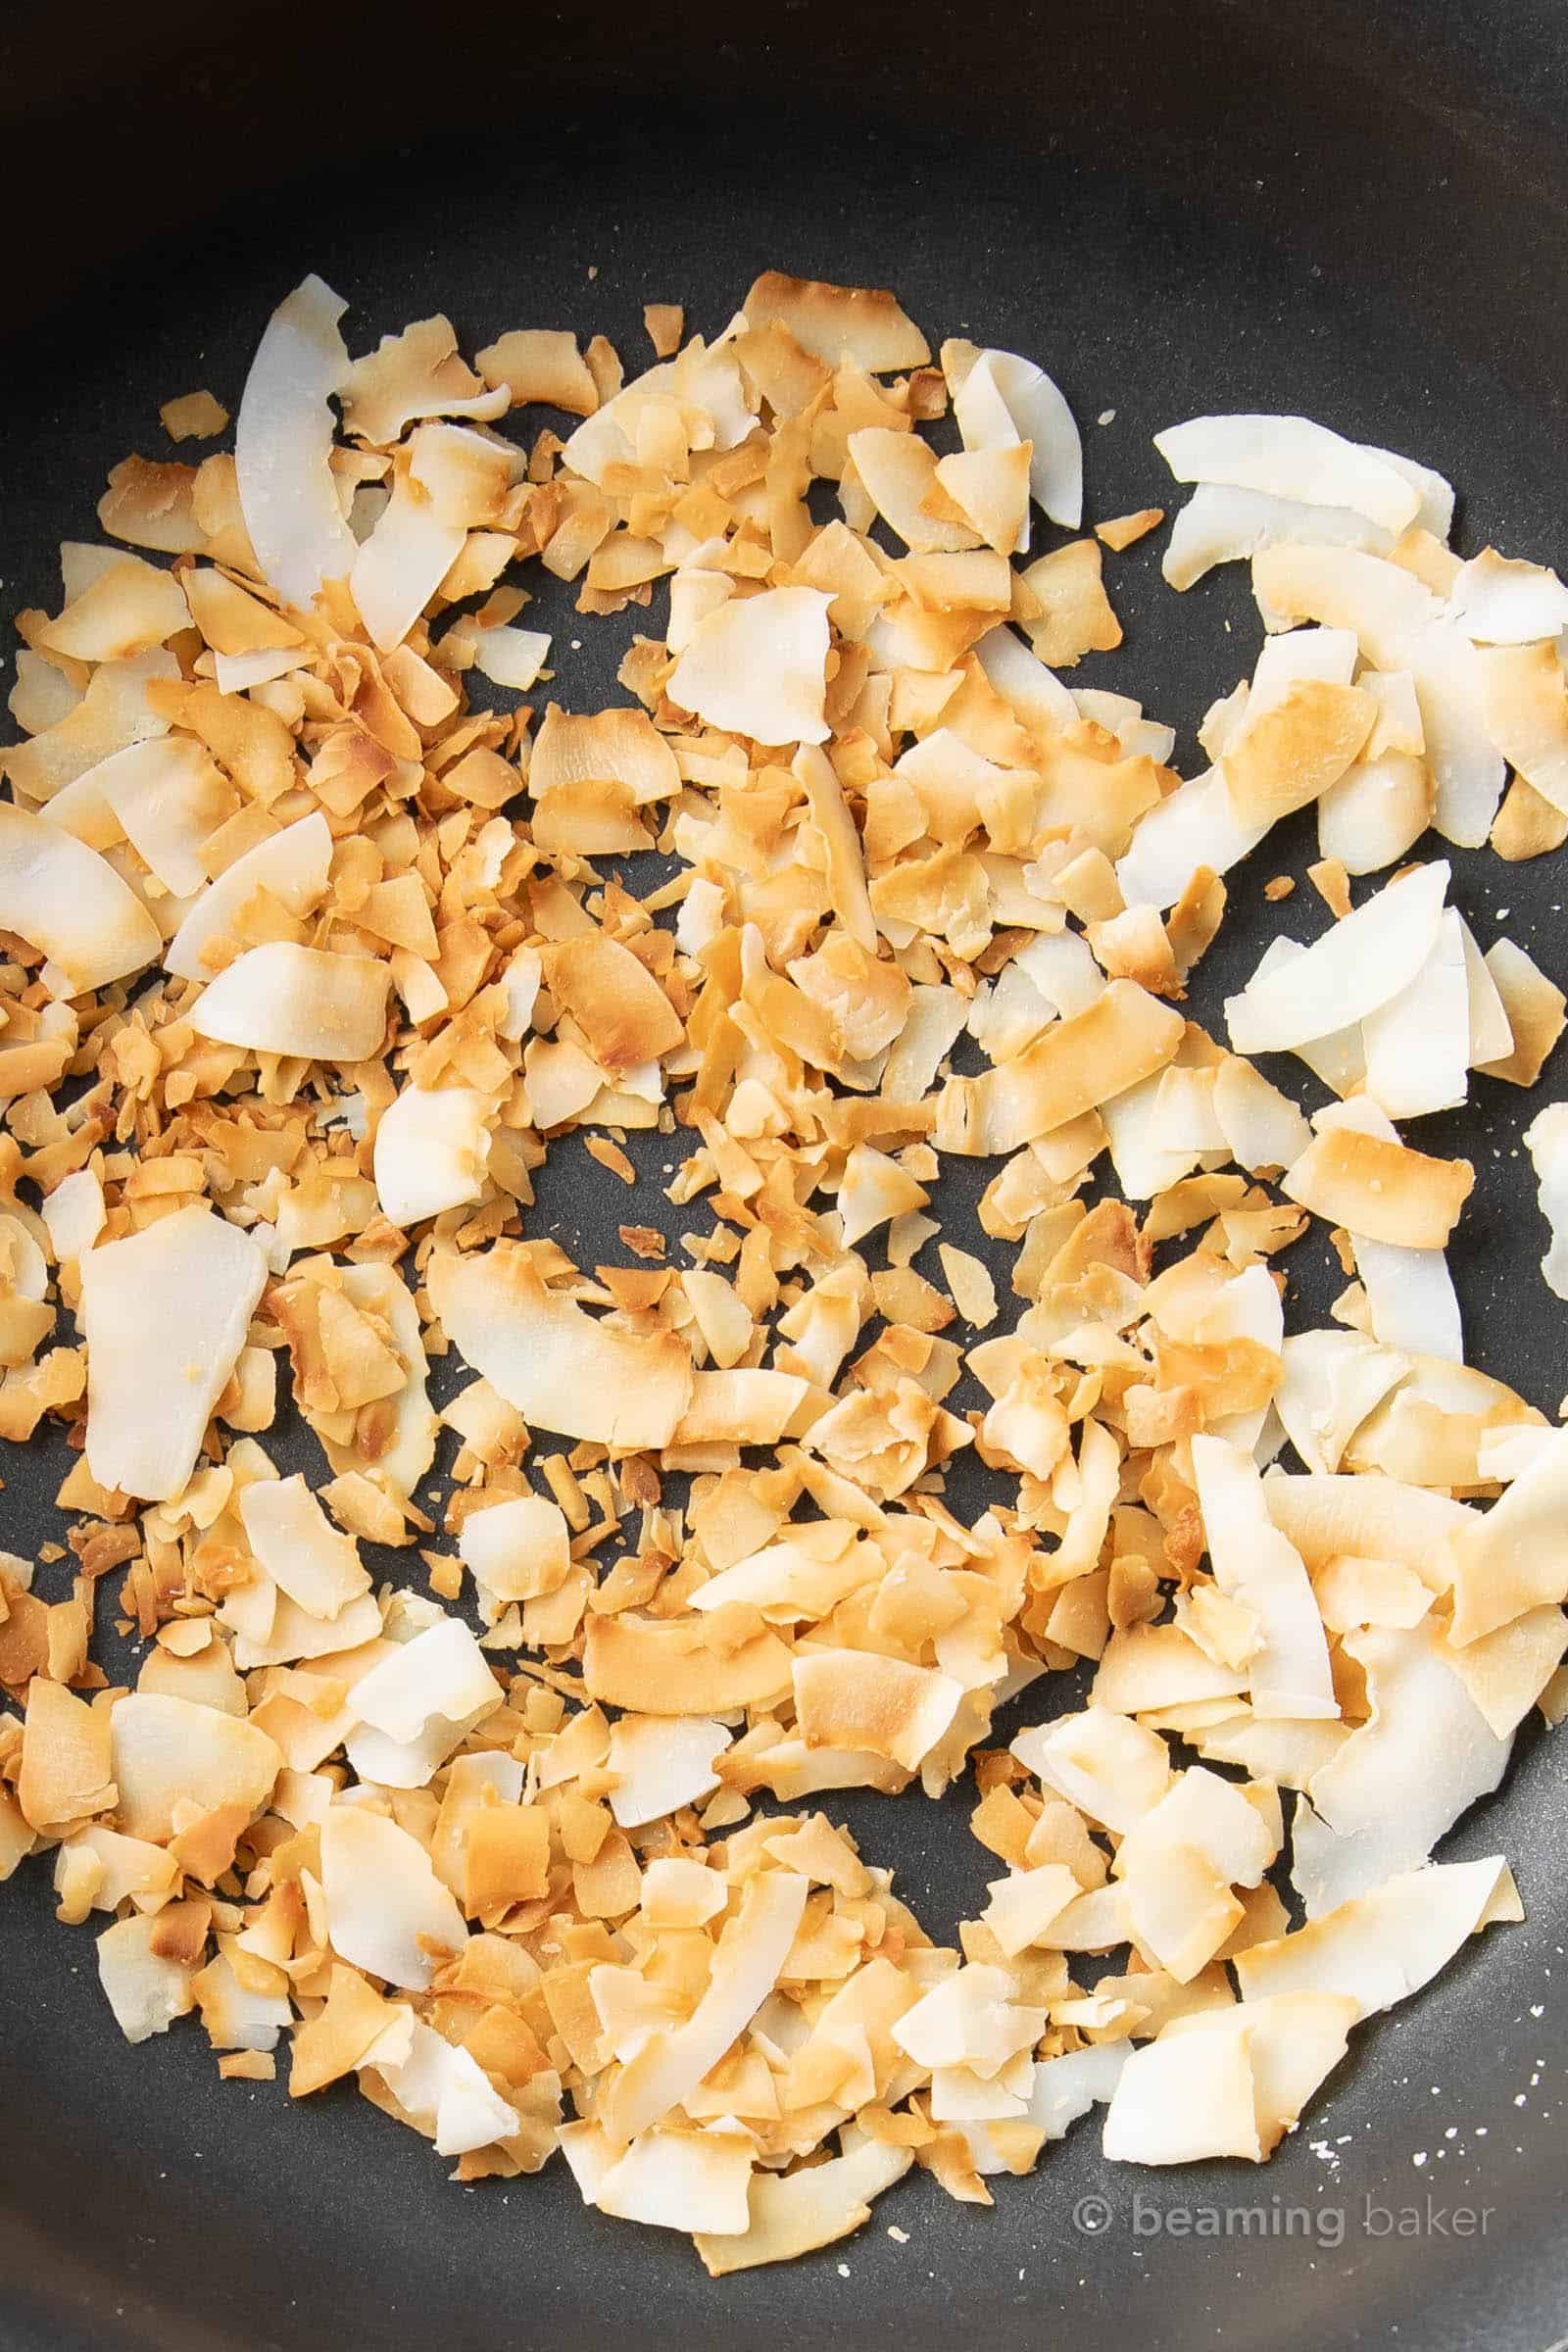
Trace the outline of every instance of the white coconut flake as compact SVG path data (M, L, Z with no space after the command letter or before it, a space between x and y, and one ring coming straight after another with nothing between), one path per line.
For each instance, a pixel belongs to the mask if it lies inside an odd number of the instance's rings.
M1180 592L1192 587L1211 569L1226 563L1250 560L1261 550L1283 543L1343 545L1384 556L1394 545L1394 535L1356 512L1279 498L1251 489L1201 481L1175 517L1161 566L1165 581Z
M1254 1711L1263 1716L1333 1718L1339 1714L1323 1629L1302 1559L1271 1519L1255 1464L1237 1447L1202 1433L1191 1440L1194 1476L1216 1585L1255 1614L1259 1644L1247 1664Z
M1349 510L1396 536L1416 518L1420 495L1388 459L1301 416L1235 415L1200 417L1156 434L1153 442L1178 481L1223 484L1303 504Z
M1462 1105L1466 1099L1471 1053L1471 991L1460 917L1451 907L1442 914L1436 938L1426 959L1404 989L1364 1017L1363 1024L1367 1093L1393 1120L1405 1119Z
M1030 442L1030 494L1050 519L1069 529L1078 529L1082 519L1083 470L1081 437L1066 399L1050 376L1034 363L1010 353L987 349L970 373L986 370L1005 407L1018 440ZM962 429L962 401L967 384L954 404Z
M298 919L308 914L326 893L333 845L329 826L320 810L314 810L241 855L203 890L182 920L164 953L165 967L177 978L206 981L214 975L203 959L203 949L217 938L234 938L245 908L264 891Z
M383 1114L377 1127L373 1152L373 1175L383 1211L392 1224L404 1227L481 1198L489 1152L489 1099L472 1088L455 1087L429 1091L409 1084Z
M400 1744L419 1740L436 1718L453 1727L466 1727L500 1705L502 1693L471 1631L459 1619L444 1618L398 1646L355 1684L351 1700L359 1719Z
M830 734L824 714L825 670L830 639L827 615L830 598L809 588L780 588L727 601L697 624L667 682L669 700L716 725L767 745L819 744Z
M1241 1054L1290 1050L1348 1029L1398 994L1415 977L1436 943L1449 878L1448 864L1439 859L1401 876L1334 925L1287 966L1254 977L1243 993L1226 1001L1226 1015L1233 1048Z
M341 1958L393 1984L417 1991L428 1988L440 1952L458 1955L469 1938L456 1899L438 1878L423 1845L396 1823L361 1804L333 1804L320 1827L321 1880L330 1944Z
M1153 807L1139 823L1131 845L1116 866L1117 879L1128 906L1149 905L1163 912L1175 905L1201 867L1223 875L1254 850L1269 829L1268 825L1243 825L1234 813L1222 766L1183 783Z
M165 1499L180 1493L194 1467L212 1412L233 1370L268 1275L267 1259L255 1241L202 1205L192 1205L124 1238L95 1247L80 1260L81 1313L88 1353L87 1462L102 1487L144 1498Z
M1344 1637L1344 1647L1365 1672L1373 1714L1309 1781L1307 1804L1298 1805L1294 1828L1294 1881L1312 1919L1425 1861L1434 1845L1471 1804L1499 1785L1512 1742L1494 1734L1455 1672L1437 1630L1424 1623L1413 1628L1370 1627Z
M0 804L0 927L13 932L49 957L42 976L51 997L74 997L127 976L157 959L163 945L157 924L113 864L60 826L12 804Z
M1522 1137L1536 1169L1539 1207L1551 1228L1550 1247L1542 1260L1542 1273L1547 1285L1558 1297L1568 1299L1568 1104L1551 1104L1539 1113Z
M1239 1953L1236 1966L1244 1996L1248 2001L1298 1990L1332 1990L1352 1997L1364 2017L1389 2008L1423 1987L1452 1959L1468 1937L1494 1920L1523 1918L1506 1863L1499 1855L1472 1862L1435 1865L1395 1876L1370 1892L1348 1901L1300 1930Z
M330 464L334 424L328 397L341 390L351 363L338 324L348 305L313 274L279 305L265 330L248 374L236 424L235 463L239 499L251 544L268 581L288 603L309 609L323 581L348 577L359 549L342 512Z
M1556 638L1568 624L1568 592L1554 570L1532 564L1505 560L1490 549L1460 566L1448 599L1447 613L1470 639L1480 644L1522 645Z

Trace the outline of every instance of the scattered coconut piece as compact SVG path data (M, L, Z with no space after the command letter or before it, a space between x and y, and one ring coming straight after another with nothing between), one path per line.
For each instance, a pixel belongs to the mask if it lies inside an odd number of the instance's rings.
M437 1877L427 1854L416 1838L394 1822L363 1805L331 1805L319 1828L321 1882L327 1935L338 1957L391 1984L416 1990L427 1988L439 1960L459 1955L467 1941L467 1932L456 1900Z
M828 598L814 589L783 588L727 601L698 623L670 674L667 691L673 701L712 723L767 744L821 744L830 733L824 716L825 667L829 652Z
M432 1261L428 1278L435 1309L458 1350L533 1425L625 1448L667 1446L692 1397L692 1372L689 1351L671 1331L648 1338L596 1320L570 1300L547 1292L523 1250L506 1247L463 1259L442 1253Z
M247 378L236 422L235 480L246 531L265 577L285 601L309 610L324 581L346 578L356 562L357 543L343 515L330 465L333 428L329 398L343 388L350 365L338 324L348 305L313 274L280 304L266 328Z
M101 1488L159 1501L180 1494L193 1470L211 1415L234 1370L267 1277L267 1262L256 1242L198 1202L120 1240L100 1243L80 1260L81 1316L88 1353L86 1459Z

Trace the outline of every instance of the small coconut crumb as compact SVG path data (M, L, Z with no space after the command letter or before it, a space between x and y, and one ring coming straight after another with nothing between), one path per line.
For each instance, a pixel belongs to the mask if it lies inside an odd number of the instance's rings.
M171 439L177 443L189 439L213 439L225 432L230 421L229 413L211 392L203 389L170 400L160 408L160 416Z

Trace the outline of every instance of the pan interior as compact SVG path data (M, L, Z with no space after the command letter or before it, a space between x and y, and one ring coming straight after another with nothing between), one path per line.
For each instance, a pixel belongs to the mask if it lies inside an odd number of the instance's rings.
M1461 545L1560 562L1568 554L1558 485L1564 390L1545 357L1568 265L1545 250L1568 172L1543 168L1524 117L1500 150L1484 115L1425 104L1369 32L1358 58L1209 46L1206 81L1163 16L1111 9L1102 37L1123 48L1096 135L1085 126L1082 29L1052 53L1050 24L1016 18L1017 84L984 136L975 127L1001 53L955 82L956 130L930 106L932 53L919 55L922 118L888 111L911 76L848 75L834 105L801 103L800 26L732 70L758 96L728 112L569 88L556 67L486 113L484 132L424 142L410 90L410 145L366 161L363 123L316 182L228 204L210 137L196 230L170 231L35 320L5 356L0 469L7 607L52 603L59 538L86 534L108 466L156 442L158 403L204 382L232 408L265 315L308 268L348 297L351 349L441 307L468 349L519 323L604 330L635 364L645 301L684 302L689 324L715 331L761 267L895 287L923 327L1034 354L1059 378L1084 427L1091 514L1170 501L1151 432L1203 410L1290 409L1439 466L1462 486ZM1428 1995L1358 2037L1357 2063L1265 2173L1116 2174L1088 2125L976 2216L917 2179L893 2191L862 2237L790 2270L707 2282L690 2254L583 2211L565 2170L475 2192L443 2188L427 2149L347 2093L291 2113L282 2091L220 2082L193 2034L132 2051L114 2035L85 1938L63 1934L36 1867L0 1901L7 2027L0 2034L0 2100L20 2136L0 2198L0 2340L22 2352L91 2346L479 2345L498 2334L572 2352L616 2332L715 2346L741 2335L808 2347L919 2341L942 2305L998 2352L1037 2343L1065 2321L1082 2352L1148 2342L1323 2347L1383 2340L1396 2324L1429 2352L1478 2343L1533 2352L1564 2328L1555 2186L1567 2148L1551 1973L1568 1934L1555 1824L1566 1766L1550 1742L1526 1738L1503 1794L1446 1850L1510 1853L1531 1918L1468 1953ZM1472 1111L1428 1123L1425 1149L1467 1152L1481 1180L1455 1268L1476 1359L1551 1410L1561 1388L1558 1309L1534 1271L1542 1240L1516 1149L1522 1110L1492 1088ZM1177 764L1192 772L1200 711L1250 666L1257 630L1244 577L1225 574L1179 601L1159 584L1155 541L1120 560L1113 578L1128 643L1079 675L1135 694L1179 728ZM988 1857L966 1837L967 1785L940 1805L827 1799L937 1934L982 1902ZM1459 856L1455 891L1488 945L1500 918L1555 979L1568 982L1560 868ZM1303 833L1245 868L1191 1010L1208 1021L1265 938L1262 880L1302 862ZM572 622L555 612L560 696L578 710L612 700L622 624ZM574 1152L569 1184L540 1209L606 1255L624 1202L613 1181ZM1134 2189L1152 2205L1254 2206L1262 2218L1220 2249L1134 2232ZM24 1552L58 1530L45 1463L7 1466L4 1544ZM1427 2197L1492 2216L1468 2240L1375 2226ZM1104 2192L1115 2220L1102 2235L1074 2230L1075 2200ZM1293 1265L1305 1306L1321 1313L1338 1282ZM1231 26L1223 8L1191 19L1195 44ZM1146 126L1127 91L1163 73Z

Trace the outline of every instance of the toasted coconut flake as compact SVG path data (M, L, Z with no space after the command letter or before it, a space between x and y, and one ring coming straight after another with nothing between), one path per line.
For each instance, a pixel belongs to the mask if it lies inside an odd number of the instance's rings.
M328 397L341 389L350 368L338 323L348 306L318 277L310 276L276 309L264 333L247 378L236 424L235 462L239 500L250 541L267 580L288 602L309 610L324 581L346 578L355 563L358 544L344 519L330 465L333 419Z
M1096 524L1096 534L1103 544L1118 553L1135 544L1158 527L1164 520L1164 509L1147 508Z
M738 2129L704 2131L655 2128L640 2134L598 2179L593 2200L604 2213L653 2226L687 2230L706 2237L742 2237L748 2229L748 2190L753 2169L754 2147L750 2134Z
M1411 671L1419 698L1426 751L1436 783L1435 823L1446 837L1463 846L1478 846L1485 840L1504 785L1506 767L1487 729L1481 665L1474 646L1442 612L1436 598L1411 571L1375 556L1324 547L1274 547L1253 560L1253 589L1273 626L1296 618L1354 629L1364 654L1380 668Z
M246 1825L270 1794L283 1759L275 1742L255 1725L213 1707L174 1696L138 1690L116 1700L111 1717L112 1757L120 1826L130 1837L165 1845L183 1828L185 1814L232 1814L236 1833Z
M195 2005L190 1969L175 1958L162 1956L157 1947L161 1928L157 1916L127 1918L105 1930L96 1940L99 1977L118 2025L128 2041L139 2042L164 2032Z
M203 389L171 400L161 406L159 414L170 438L177 443L189 438L211 439L222 433L230 422L229 414L209 390Z
M940 459L935 466L935 479L979 538L1004 556L1028 547L1028 502L1030 494L1031 453L1027 446L1017 442L1009 448L974 448Z
M684 1042L682 1024L658 983L627 948L602 934L587 933L545 950L544 976L553 995L580 1025L598 1061L606 1071L615 1075L659 1059Z
M901 308L894 294L884 289L858 289L765 270L752 283L742 306L747 322L755 328L781 321L801 348L835 368L848 362L871 373L927 366L932 356L924 337Z
M1126 1834L1162 1799L1169 1786L1172 1771L1163 1740L1121 1714L1093 1705L1083 1713L1018 1735L1010 1751L1045 1782L1095 1821L1119 1834Z
M614 1617L590 1616L585 1639L583 1668L585 1690L604 1703L665 1716L711 1715L739 1707L775 1701L789 1686L790 1652L778 1638L765 1630L722 1654L709 1645L706 1629L700 1621L652 1622L623 1613Z
M910 2148L866 2137L839 2157L781 2176L757 2169L752 2175L746 2233L738 2236L697 2236L694 2241L710 2276L717 2278L736 2271L793 2259L851 2234L870 2219L871 2200L905 2175L914 2158Z
M849 435L847 447L856 479L874 509L914 555L959 552L978 545L978 534L965 523L943 519L934 510L942 497L934 453L918 434L869 425Z
M591 416L599 406L599 392L593 375L579 353L574 335L563 330L530 329L510 331L476 354L476 365L486 385L507 386L513 407L539 402L580 416Z
M545 714L529 764L529 788L538 800L587 784L623 784L636 807L676 794L680 786L680 771L670 748L642 710L614 708L590 715L570 715L552 703Z
M829 649L828 597L810 588L780 588L726 602L700 621L671 672L667 690L671 700L714 724L769 745L820 744L830 733L824 714L825 667Z
M80 1261L81 1312L88 1352L87 1462L102 1487L157 1500L179 1494L194 1466L211 1414L234 1369L267 1276L267 1261L256 1242L201 1205L193 1205L124 1238L93 1248Z
M1087 652L1112 650L1122 643L1122 630L1103 588L1102 552L1097 540L1085 537L1039 559L1021 576L1040 608L1039 617L1023 622L1032 645L1043 662L1057 667L1072 667Z
M1561 813L1568 814L1568 681L1553 644L1520 645L1492 646L1479 655L1489 730L1497 748L1539 795Z
M789 1871L760 1872L749 1882L737 1912L728 1921L714 1952L707 1987L687 2023L666 2032L656 2032L615 2081L599 2112L603 2128L627 2142L663 2117L701 2082L743 2032L775 1985L803 1916L809 1882Z
M1235 2032L1216 2036L1168 2033L1131 2054L1120 2074L1105 2121L1102 2149L1108 2161L1170 2164L1233 2155L1262 2161L1252 2066L1246 2035Z
M1117 980L1080 1013L1055 1024L1015 1058L976 1080L951 1079L940 1100L936 1132L938 1148L973 1156L1009 1152L1055 1130L1153 1075L1173 1058L1185 1032L1181 1017L1130 980Z
M1505 1056L1479 1064L1486 1074L1521 1086L1533 1086L1561 1034L1565 1016L1564 994L1544 975L1525 951L1508 938L1499 938L1486 954L1485 963L1497 992L1513 1040L1513 1050Z
M390 972L386 965L364 956L338 954L275 940L244 952L210 984L188 1017L199 1036L257 1052L348 1063L362 1062L376 1054L384 1038Z
M1506 1624L1532 1606L1568 1598L1568 1546L1564 1541L1564 1500L1568 1494L1568 1435L1556 1432L1536 1453L1530 1465L1484 1517L1469 1519L1450 1536L1446 1548L1453 1586L1452 1641L1465 1645Z
M962 1686L941 1671L909 1665L898 1659L851 1650L818 1650L797 1656L793 1675L797 1718L808 1746L848 1748L883 1756L913 1771L949 1730L962 1696Z
M35 1674L28 1689L16 1795L24 1819L33 1830L58 1832L91 1814L104 1810L115 1801L109 1720L104 1710L91 1707L58 1684Z
M941 1243L939 1253L951 1295L962 1318L976 1329L984 1330L994 1322L998 1311L995 1287L988 1269L974 1254Z
M1443 1250L1474 1184L1474 1171L1468 1161L1437 1159L1342 1122L1323 1130L1280 1181L1287 1196L1330 1222L1376 1241L1411 1250Z
M411 421L433 416L492 418L506 412L511 390L504 384L488 392L459 357L455 333L448 319L438 315L383 338L375 351L353 363L340 382L346 429L361 438L383 446L397 441Z
M474 631L470 641L474 667L495 684L518 693L527 692L537 681L550 653L551 640L548 634L499 624Z
M97 799L166 891L178 900L203 891L207 877L202 852L208 839L236 811L234 794L201 745L168 738L156 738L122 752L96 766L50 804L50 817L69 824L66 803Z
M1330 678L1303 676L1297 679L1259 711L1255 693L1246 723L1226 749L1223 766L1232 808L1243 827L1269 823L1317 798L1338 782L1361 751L1377 714L1372 696Z
M504 1247L465 1258L442 1254L432 1260L427 1280L435 1309L458 1350L534 1426L626 1449L666 1446L692 1396L692 1371L688 1350L673 1332L645 1338L597 1321L571 1300L547 1293L524 1252Z
M1468 1937L1494 1920L1523 1917L1505 1861L1497 1856L1471 1862L1435 1865L1390 1878L1381 1886L1282 1937L1253 1946L1237 1956L1236 1969L1247 2002L1300 1991L1332 1991L1353 2000L1363 2018L1390 2007L1420 1989L1449 1962Z
M43 977L52 996L76 996L126 976L158 958L162 945L159 928L136 896L108 861L59 826L15 806L0 804L0 925L27 941L49 958Z
M809 1395L809 1382L793 1375L759 1368L695 1372L690 1401L670 1441L677 1447L728 1443L750 1446L776 1446L794 1426Z

